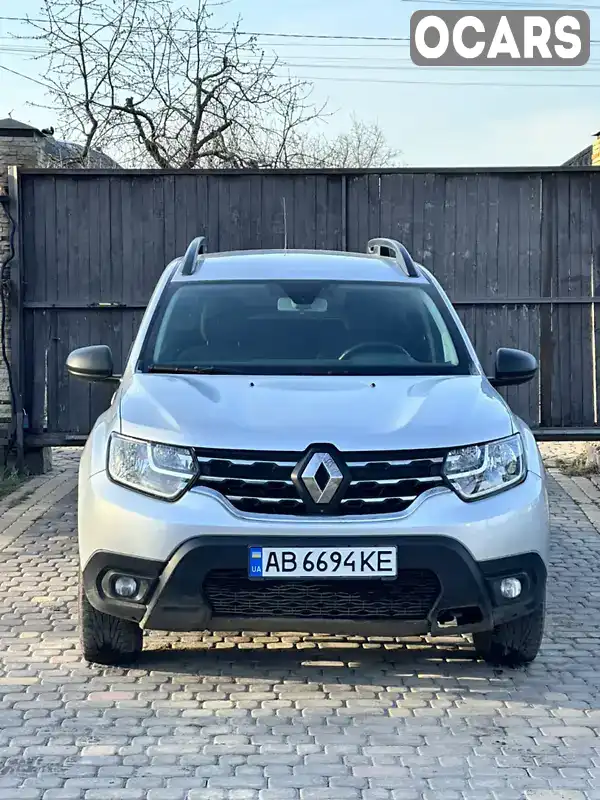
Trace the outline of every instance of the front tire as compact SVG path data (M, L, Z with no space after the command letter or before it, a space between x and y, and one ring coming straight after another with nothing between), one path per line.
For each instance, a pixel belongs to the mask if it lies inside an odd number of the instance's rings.
M525 616L497 626L491 631L473 633L473 641L477 655L490 664L506 666L518 666L530 663L535 659L539 651L543 636L544 628L545 608L542 604L532 613Z
M140 627L136 623L109 615L99 611L93 607L86 596L80 579L79 604L79 626L81 650L86 661L105 665L117 665L134 662L142 652L143 640L143 633Z

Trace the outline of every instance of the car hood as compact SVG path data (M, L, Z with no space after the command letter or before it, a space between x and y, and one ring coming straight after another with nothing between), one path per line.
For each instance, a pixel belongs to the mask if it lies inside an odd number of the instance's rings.
M245 450L277 450L302 451L313 443L331 444L344 451L385 450L449 447L476 443L509 435L513 432L512 415L503 401L483 376L419 377L380 376L373 378L350 376L272 376L266 377L145 374L136 373L124 382L120 391L121 430L124 434L156 441L199 447Z

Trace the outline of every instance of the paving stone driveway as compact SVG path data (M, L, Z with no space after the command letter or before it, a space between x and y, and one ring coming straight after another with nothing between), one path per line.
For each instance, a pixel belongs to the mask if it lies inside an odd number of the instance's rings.
M434 646L420 640L346 639L302 635L252 636L149 635L143 659L135 670L91 667L81 661L77 645L74 462L67 457L50 480L37 479L0 506L0 798L159 800L377 800L487 798L554 800L600 799L600 671L596 666L600 637L600 535L590 514L595 499L584 492L582 509L555 481L552 486L554 534L547 634L541 657L527 670L495 670L474 660L467 640L449 639ZM575 495L583 488L563 479Z

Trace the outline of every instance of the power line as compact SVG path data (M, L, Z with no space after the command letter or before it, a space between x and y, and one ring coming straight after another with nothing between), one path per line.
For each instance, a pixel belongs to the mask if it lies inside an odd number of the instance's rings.
M0 69L7 72L41 86L52 91L55 91L55 88L50 85L30 76L0 64Z
M372 78L366 78L318 76L295 76L298 80L317 81L327 81L377 84L402 85L438 86L459 87L468 87L477 86L485 88L489 87L532 88L540 89L551 88L590 89L600 88L600 84L579 83L549 83L495 82L480 81L476 82L466 81L447 82L433 81L395 80Z
M312 34L266 32L246 31L234 29L230 31L222 29L205 29L210 33L228 36L235 31L238 35L246 36L304 39L354 41L393 41L409 41L409 37L346 35ZM0 16L0 21L7 21L31 23L48 23L47 19L39 18L4 16ZM114 27L114 23L85 22L81 27L96 27L101 28ZM61 23L76 27L78 23L63 19ZM177 28L173 30L184 32L193 32L193 28Z
M525 2L506 0L419 0L419 6L421 2L439 4L468 6L473 5L480 9L485 7L494 9L515 8L530 12L538 10L558 9L591 10L600 10L600 5L587 5L582 8L582 4L560 3L545 3L541 5L530 4ZM416 0L401 0L401 2L411 4L416 3Z
M600 84L590 84L574 83L568 84L560 83L530 84L510 82L480 82L460 81L454 82L401 80L349 78L339 77L324 78L323 76L297 76L302 80L324 80L374 83L378 84L409 85L462 87L469 86L518 88L525 87L541 89L546 88L583 88L587 89L594 88L600 88ZM54 87L30 76L0 64L0 69L46 88L51 91L58 91ZM63 93L72 99L78 98L65 92Z
M324 70L342 70L349 71L353 70L383 72L396 72L410 70L417 68L409 58L374 58L369 60L381 63L370 63L362 57L321 57L309 63L295 63L295 61L279 60L275 66L293 68L306 68ZM490 68L523 72L528 71L540 72L540 68L525 64L508 67L498 67L493 64L476 66L464 65L451 68L452 73L466 69L472 72L488 72ZM33 53L43 55L49 55L51 51L47 49L15 47L0 44L0 53L15 54L24 54ZM596 58L589 61L584 73L599 72L600 60ZM550 66L542 68L544 72L561 72L566 69L575 69L572 65L566 64L562 66ZM443 70L447 72L449 68L433 64L427 67L427 71ZM249 65L261 63L259 59L249 56L244 62ZM309 62L315 56L291 56L292 59L303 59ZM321 75L321 80L326 77Z
M205 32L223 36L230 36L234 33L242 36L322 41L361 42L387 42L410 43L410 37L327 34L302 33L232 30L207 28ZM484 6L499 3L499 7L511 6L516 8L521 7L524 3L505 0L422 0L428 3L436 3L440 2L451 5L475 5ZM48 19L8 16L0 16L0 21L10 21L30 23L47 23ZM534 7L533 9L566 8L581 9L581 5L563 4L546 4ZM100 28L115 27L114 23L103 23L85 22L82 27L96 27ZM188 33L194 32L194 28L175 28L174 31ZM60 20L64 24L77 27L77 23L67 20ZM587 5L586 10L600 10L600 5L593 6ZM591 39L591 43L600 43L600 39ZM400 0L405 3L412 3L416 0ZM144 26L137 29L144 30ZM532 10L531 5L528 10Z

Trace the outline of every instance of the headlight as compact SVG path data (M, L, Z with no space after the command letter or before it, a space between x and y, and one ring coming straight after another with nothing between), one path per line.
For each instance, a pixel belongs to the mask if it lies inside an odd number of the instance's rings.
M195 463L191 451L185 448L143 441L112 433L109 445L108 464L108 474L113 481L149 494L168 500L174 500L186 489L196 474Z
M522 481L526 472L525 460L521 436L517 435L481 445L470 446L450 451L447 456L444 465L444 475L460 497L465 500L474 500L508 488Z

